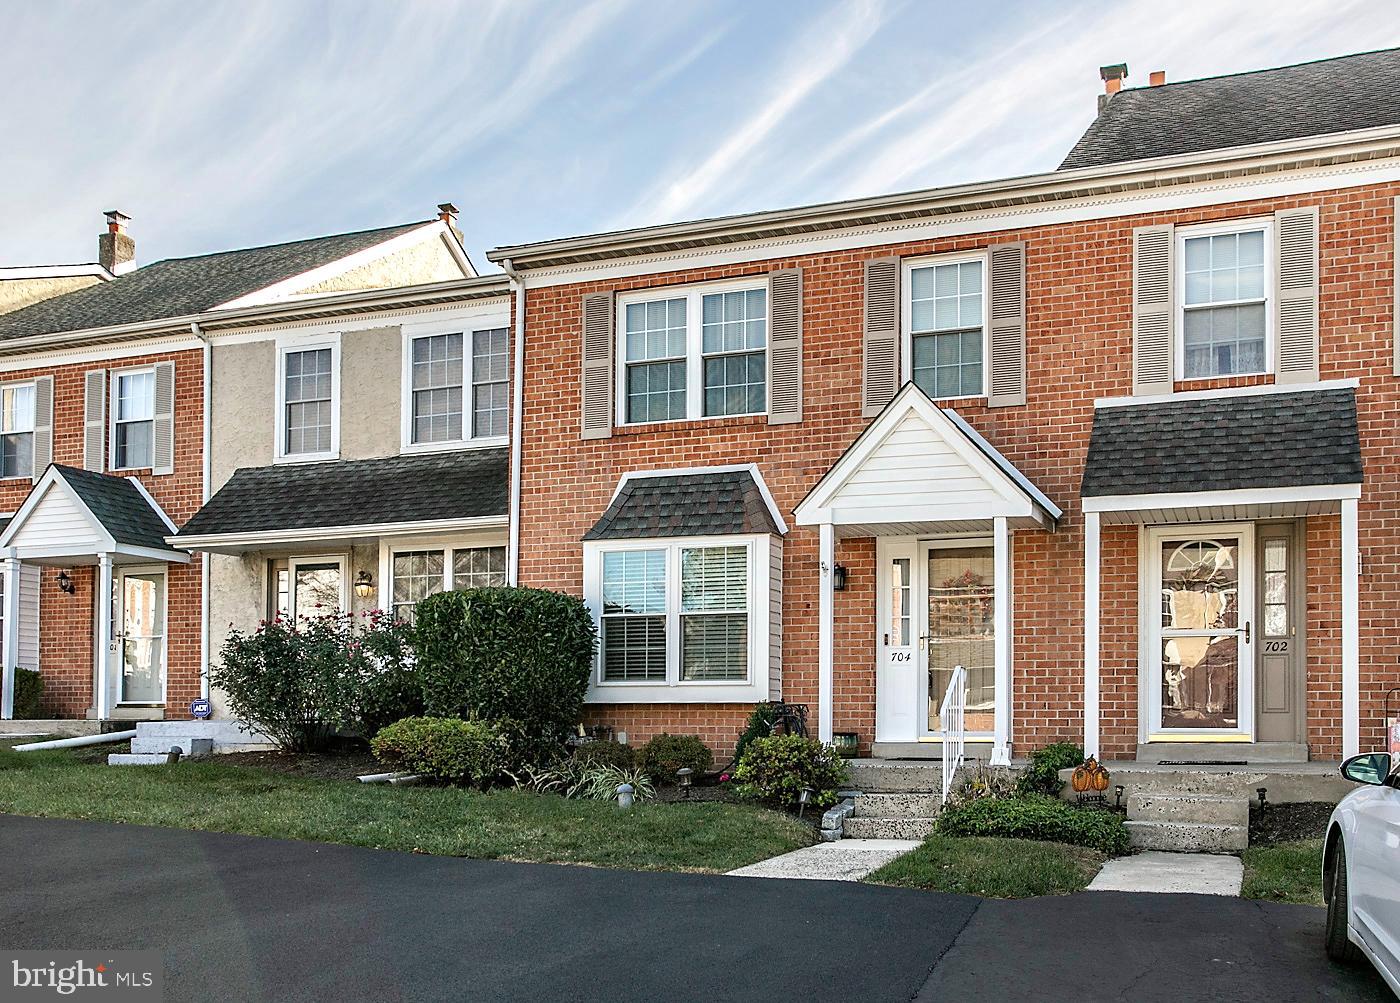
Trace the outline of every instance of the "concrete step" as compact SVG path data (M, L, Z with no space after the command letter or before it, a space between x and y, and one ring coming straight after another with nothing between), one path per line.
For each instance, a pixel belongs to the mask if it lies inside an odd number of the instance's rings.
M933 830L935 819L928 817L910 817L894 818L851 816L844 821L844 834L845 838L870 839L890 839L921 840L927 837Z
M1127 819L1135 821L1156 821L1213 824L1248 827L1249 818L1249 801L1245 798L1190 794L1159 794L1138 791L1129 796L1127 803Z
M1295 762L1308 762L1310 748L1304 743L1268 742L1250 743L1150 743L1137 745L1136 759L1143 763L1220 761L1227 762L1238 761L1249 764L1275 764Z
M910 817L934 817L940 809L941 796L937 794L918 792L897 793L864 793L855 800L855 815L861 817L905 818Z
M109 766L146 766L167 765L168 758L166 754L142 753L113 753L108 756L107 762Z
M1129 832L1131 845L1139 849L1175 852L1218 853L1238 853L1248 847L1248 826L1164 821L1129 821L1125 823Z
M211 755L213 751L213 740L207 737L171 736L141 737L138 729L138 736L131 741L130 751L134 754L153 754L166 755L172 747L178 747L184 757L196 758Z
M212 741L213 752L257 751L270 748L273 744L270 738L260 732L244 730L236 719L203 720L175 720L140 722L136 727L138 734L133 743L133 751L138 742L151 751L167 751L172 744L181 744L183 749L190 739L205 739Z
M849 772L849 787L866 792L926 792L941 791L942 780L941 765L936 761L931 764L912 762L869 760L852 760L848 762Z

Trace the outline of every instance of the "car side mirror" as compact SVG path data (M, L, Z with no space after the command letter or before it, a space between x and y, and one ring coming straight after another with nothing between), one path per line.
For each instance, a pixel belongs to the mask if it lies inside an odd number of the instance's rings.
M1369 785L1384 785L1391 772L1393 758L1387 753L1371 753L1351 757L1342 763L1341 772L1345 778L1354 782Z

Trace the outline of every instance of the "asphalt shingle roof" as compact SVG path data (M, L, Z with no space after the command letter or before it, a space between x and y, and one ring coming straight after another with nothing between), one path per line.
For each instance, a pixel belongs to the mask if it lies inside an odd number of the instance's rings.
M1084 497L1361 483L1362 473L1354 389L1289 392L1098 408L1095 412L1091 442L1081 488Z
M182 537L251 533L297 529L314 529L504 516L507 511L507 449L495 448L401 456L364 460L266 466L240 469L179 529Z
M1400 123L1400 49L1389 49L1258 71L1124 90L1113 96L1060 165L1061 169L1096 166L1361 129Z
M583 540L625 539L770 533L781 533L752 474L746 470L629 478L597 523L585 535Z
M166 259L136 269L114 279L48 299L0 317L0 340L126 324L192 315L372 247L425 224L421 222L191 257Z
M164 541L170 532L169 527L130 478L94 472L68 466L55 464L59 473L118 544L130 546L167 550L172 548Z

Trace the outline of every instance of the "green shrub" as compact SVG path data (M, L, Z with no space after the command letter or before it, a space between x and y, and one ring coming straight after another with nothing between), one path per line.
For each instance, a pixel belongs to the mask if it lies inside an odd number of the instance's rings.
M369 616L359 625L351 614L267 620L251 633L231 629L210 672L211 682L225 692L235 716L267 734L280 747L294 752L323 749L337 733L354 733L368 737L384 724L421 709L420 688L410 651L411 628L384 615Z
M582 599L546 590L504 587L440 593L426 598L416 606L415 646L428 714L491 720L507 718L519 723L522 740L531 747L520 754L546 760L556 753L579 720L593 662L596 627Z
M631 770L637 766L637 750L632 746L610 741L596 741L576 747L572 757L573 761L590 765L612 767L623 770Z
M800 791L807 787L813 791L810 803L823 809L837 802L837 792L847 781L847 764L834 749L816 740L796 735L780 735L753 740L747 747L734 772L737 793L742 797L759 799L786 805L797 802Z
M43 678L38 671L24 668L15 668L13 715L15 719L28 720L41 719L41 706L44 684Z
M1077 767L1085 761L1084 750L1078 745L1068 742L1050 744L1032 753L1029 766L1018 782L1017 791L1021 794L1039 793L1056 796L1060 793L1062 786L1058 770Z
M1096 849L1116 856L1129 851L1129 835L1118 813L1100 809L1076 807L1049 795L1031 794L1008 798L981 798L945 808L938 818L936 828L940 834L952 836L985 836L1019 838L1065 843Z
M777 716L774 706L770 703L760 703L755 705L748 718L745 726L738 737L732 761L737 764L749 744L757 738L769 737L772 733L772 728Z
M396 722L382 729L371 742L373 753L386 766L444 782L468 785L484 789L501 773L505 766L507 743L496 727L489 723L452 718L414 717Z
M671 735L664 732L655 736L640 749L640 766L658 783L675 783L678 769L688 767L698 774L705 773L713 763L713 754L697 735Z

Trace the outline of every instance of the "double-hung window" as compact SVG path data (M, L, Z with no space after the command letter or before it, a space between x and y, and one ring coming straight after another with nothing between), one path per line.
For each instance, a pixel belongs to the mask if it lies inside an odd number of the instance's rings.
M404 448L409 449L449 448L472 440L497 440L507 435L509 362L509 333L505 318L455 330L406 333L405 349Z
M153 463L154 402L155 374L153 370L119 371L113 374L112 393L112 468L118 470L151 467Z
M308 459L332 459L338 451L337 411L338 381L338 346L327 344L282 349L281 360L278 455L285 458Z
M417 601L443 591L505 585L505 547L439 547L392 551L390 558L390 607L396 618L412 622Z
M985 258L975 257L909 263L906 267L908 350L912 380L931 397L938 399L983 396L986 319L986 298L984 294Z
M1180 314L1177 368L1184 379L1256 374L1269 372L1268 328L1270 275L1268 259L1269 225L1266 221L1242 227L1238 221L1228 224L1178 230L1180 271Z
M657 293L649 291L626 294L619 299L619 420L626 424L765 413L767 404L768 291L766 281L747 281Z
M16 384L0 387L0 478L30 478L33 473L33 447L35 416L34 384Z

